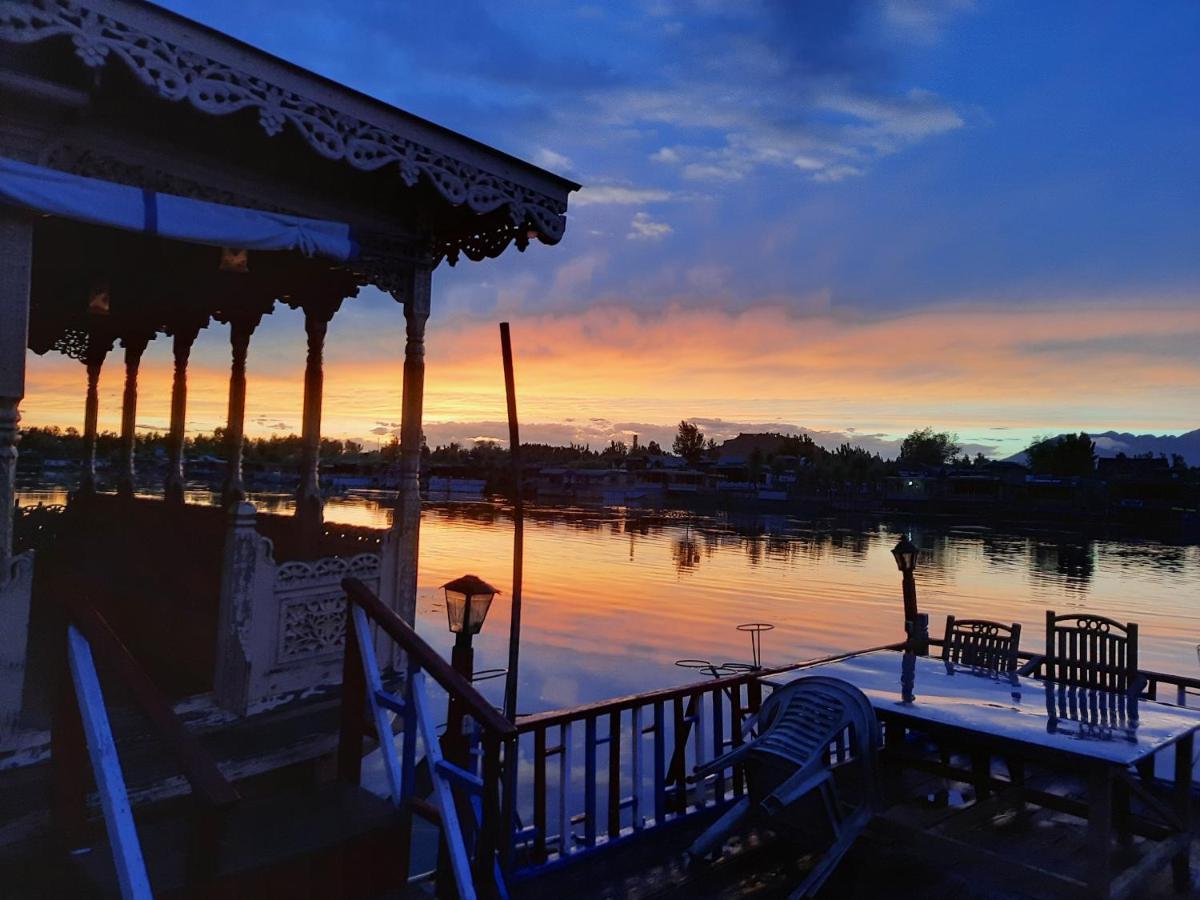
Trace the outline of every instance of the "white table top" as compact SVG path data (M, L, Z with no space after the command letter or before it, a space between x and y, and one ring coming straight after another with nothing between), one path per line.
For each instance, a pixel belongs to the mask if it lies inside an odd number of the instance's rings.
M764 683L778 686L816 673L845 680L862 690L878 713L901 716L967 732L1018 742L1036 748L1124 765L1135 762L1200 728L1200 709L1181 708L1143 699L1138 700L1107 692L1056 686L1047 682L948 664L937 658L883 650L764 678Z

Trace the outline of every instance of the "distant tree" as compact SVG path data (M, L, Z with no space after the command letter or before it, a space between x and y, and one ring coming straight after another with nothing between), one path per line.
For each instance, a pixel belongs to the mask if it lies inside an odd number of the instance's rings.
M748 460L748 472L751 483L757 485L762 479L764 459L763 451L759 447L755 446L751 451Z
M1081 432L1077 434L1068 434L1055 437L1038 438L1025 450L1030 468L1035 473L1061 476L1090 475L1095 469L1095 444L1086 433Z
M649 455L661 455L663 451L657 441L651 440L646 446L646 450Z
M902 441L899 458L901 463L913 465L942 466L953 460L961 450L957 442L957 435L944 432L935 432L928 426L923 429L913 431Z
M673 443L673 452L682 457L691 464L697 463L704 451L704 435L698 426L685 420L680 421L676 437Z
M386 462L391 463L399 462L400 456L400 443L398 435L392 434L387 442L381 446L380 451L381 458Z
M612 464L616 464L621 462L626 459L629 454L627 447L624 442L615 440L610 440L610 446L600 453L601 459Z

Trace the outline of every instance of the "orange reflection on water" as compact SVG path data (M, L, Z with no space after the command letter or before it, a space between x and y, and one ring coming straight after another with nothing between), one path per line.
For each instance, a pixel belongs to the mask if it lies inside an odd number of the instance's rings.
M885 524L848 527L781 516L709 517L667 512L531 508L526 517L520 711L531 712L697 680L697 672L674 667L677 658L748 662L751 642L735 625L761 620L777 626L763 638L763 660L769 666L898 640L902 634L900 581L890 552L899 532ZM1192 599L1200 595L1200 547L1088 539L1076 534L1044 532L1022 534L984 527L912 528L921 553L917 576L919 602L937 636L947 614L1022 623L1024 649L1041 649L1045 609L1083 609L1140 625L1142 667L1195 676L1200 620ZM448 653L451 642L439 585L470 571L503 590L475 644L477 669L504 667L507 659L514 525L510 510L494 503L426 503L420 540L418 630L435 647ZM330 499L325 510L329 521L384 528L390 523L391 501L387 493ZM286 513L294 509L290 496L263 494L252 498L266 511ZM23 492L21 503L64 502L65 491ZM486 695L498 704L504 683L499 679L479 684Z

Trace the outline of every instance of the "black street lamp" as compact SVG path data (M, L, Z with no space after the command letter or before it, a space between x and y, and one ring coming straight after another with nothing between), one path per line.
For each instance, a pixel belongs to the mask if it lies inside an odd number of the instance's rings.
M499 591L475 575L467 574L443 585L449 630L456 636L451 656L451 667L469 683L474 678L472 638L481 630L494 597ZM447 712L447 725L443 745L448 758L460 766L466 764L466 745L463 739L463 713L461 705L451 695Z
M449 631L456 635L456 647L463 645L470 647L473 636L481 630L494 597L499 591L475 575L468 574L442 585L445 595Z
M917 547L905 534L891 552L902 575L902 581L905 627L905 632L911 648L920 653L927 652L927 641L921 641L917 631L919 615L917 602L914 573L919 552ZM919 644L924 644L923 648L916 647Z

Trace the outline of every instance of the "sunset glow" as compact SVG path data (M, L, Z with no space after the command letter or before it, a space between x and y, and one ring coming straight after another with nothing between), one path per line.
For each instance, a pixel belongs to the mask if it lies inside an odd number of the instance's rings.
M733 434L745 423L773 423L890 441L928 423L958 430L963 441L990 452L1016 452L1031 436L1063 427L1182 431L1192 426L1200 397L1200 363L1184 347L1200 333L1200 304L1171 298L1154 302L1057 303L1046 308L976 303L923 308L885 318L828 311L796 315L780 304L737 311L675 305L651 314L614 304L579 312L512 317L525 440L605 442L611 437L667 440L680 417L723 418ZM506 439L497 331L493 322L458 318L429 329L425 429L432 444L481 438ZM327 348L325 434L372 442L399 426L402 315L397 308L380 310L367 329L331 327ZM299 333L250 356L248 432L261 435L296 430L300 413L303 354ZM84 383L81 365L53 356L31 359L26 421L79 427ZM224 423L227 390L223 326L215 325L200 340L190 369L189 429L204 432ZM162 338L147 351L140 373L139 425L165 431L169 415L171 369L168 344ZM116 350L101 380L101 427L118 428L123 371ZM287 330L301 332L300 316L285 310L275 313Z
M966 450L1007 457L1036 435L1073 430L1181 433L1199 425L1200 260L1193 240L1200 188L1183 147L1195 144L1197 6L1186 4L1117 5L1082 28L1067 6L1041 8L1038 29L1020 9L993 2L914 3L890 0L821 4L649 4L543 5L517 23L472 6L478 42L464 42L454 17L408 11L402 23L361 6L301 0L285 20L268 4L174 0L167 5L312 69L578 181L561 244L436 269L427 342L425 428L429 444L506 437L497 322L512 322L523 439L551 443L669 440L680 418L693 418L718 439L745 430L812 430L826 446L848 439L891 456L904 433L927 424L957 433ZM327 342L324 431L334 437L383 441L399 422L404 325L398 304L370 287L334 317ZM248 432L298 431L305 341L300 314L281 307L260 326L250 347ZM81 425L84 387L81 367L64 359L31 358L25 424ZM228 328L213 323L201 336L192 362L189 428L207 431L225 421ZM169 348L160 336L142 363L139 424L160 430L168 424ZM110 356L102 380L101 425L118 426L120 351Z

